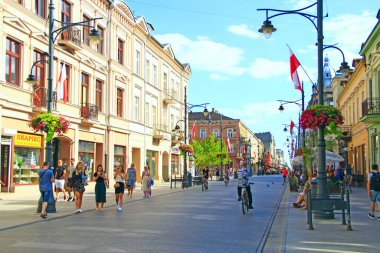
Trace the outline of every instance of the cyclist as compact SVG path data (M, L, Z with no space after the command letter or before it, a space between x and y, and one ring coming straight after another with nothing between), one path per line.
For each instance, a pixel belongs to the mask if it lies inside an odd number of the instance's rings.
M202 170L204 184L207 191L208 188L208 182L209 172L210 174L209 169L209 168L207 165L206 168Z
M223 173L224 179L224 181L228 183L229 181L229 168L227 164L224 169L224 175Z
M248 208L251 209L253 209L252 202L252 197L251 188L248 181L249 181L249 176L250 174L246 167L246 163L242 163L241 166L241 167L237 172L238 176L238 180L243 182L242 185L242 186L246 187L246 190L248 194L249 204ZM238 194L238 201L241 201L241 191L242 191L240 186L239 184L237 188Z

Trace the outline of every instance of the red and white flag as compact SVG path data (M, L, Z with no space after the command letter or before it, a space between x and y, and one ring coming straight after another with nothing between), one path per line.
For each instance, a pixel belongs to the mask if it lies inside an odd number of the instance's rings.
M231 150L230 141L228 137L225 142L228 152L232 151Z
M291 121L290 124L290 134L292 137L293 133L293 129L295 125L293 121Z
M242 146L242 153L245 154L246 154L246 150L245 146Z
M65 64L63 64L61 70L58 80L58 99L62 100L65 104L67 102L67 98L68 94L67 89L67 80L66 69Z
M191 137L194 138L195 138L196 132L196 122L194 122L192 126L192 130Z
M290 52L290 70L291 78L294 84L295 89L297 89L301 91L301 92L303 91L302 89L301 82L300 82L298 74L297 69L300 65L299 61L298 60L291 50L289 48Z

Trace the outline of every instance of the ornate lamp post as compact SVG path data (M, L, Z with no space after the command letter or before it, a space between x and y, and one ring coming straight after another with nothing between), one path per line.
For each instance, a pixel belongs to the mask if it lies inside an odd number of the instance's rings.
M188 125L187 127L188 122L187 115L188 117L188 112L193 108L197 107L201 107L204 108L203 113L206 118L209 114L209 113L207 109L207 105L210 103L196 104L197 105L187 103L187 87L185 87L184 90L184 103L185 107L184 114L184 143L187 144L187 140L188 138L187 133ZM187 154L186 152L183 158L184 166L183 182L182 186L183 188L188 187L189 187L189 184L187 176ZM182 120L178 121L175 127L175 130L180 130L180 126L177 124Z
M53 85L53 59L55 59L54 52L54 44L57 38L62 32L71 27L78 26L88 27L92 28L90 34L89 33L90 40L95 41L103 39L100 37L98 32L93 25L89 25L88 23L98 19L102 19L101 17L79 22L71 23L67 23L54 19L54 0L50 0L49 5L49 31L48 35L49 39L49 52L44 54L48 56L48 60L42 60L38 61L32 65L32 68L39 62L46 62L48 65L48 89L47 110L48 114L52 112ZM52 167L53 157L52 142L47 140L45 147L45 159ZM53 194L51 194L48 204L47 212L55 212L55 202L53 198ZM35 78L32 74L32 70L28 77L26 81L30 83L35 82ZM54 22L58 22L63 25L61 27L54 30ZM38 209L40 211L40 205Z
M318 97L318 105L324 105L324 95L323 72L323 49L330 47L336 47L334 46L323 46L323 0L317 0L316 2L304 8L293 10L264 9L257 9L257 11L266 11L266 19L261 27L258 31L264 34L266 38L270 38L271 34L276 31L276 30L269 20L275 17L290 14L297 14L309 20L317 31L317 44L318 48L317 52L318 60L318 88L319 92ZM326 147L324 133L325 126L321 125L319 129L318 152L319 161L318 166L318 178L317 194L323 199L329 199L326 172L326 153L325 151ZM302 12L315 6L317 7L317 15L312 15L304 12ZM324 213L326 214L321 214L319 218L334 218L330 210ZM342 63L342 71L348 65L343 63ZM274 15L268 16L269 12L274 12Z

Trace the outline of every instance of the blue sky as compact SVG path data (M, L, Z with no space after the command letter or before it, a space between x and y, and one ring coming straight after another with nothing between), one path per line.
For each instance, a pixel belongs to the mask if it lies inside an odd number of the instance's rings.
M183 63L190 63L192 74L189 84L189 103L193 104L208 103L226 116L243 120L253 132L262 132L269 131L275 136L277 147L284 150L285 157L288 161L288 154L285 142L287 136L282 132L283 124L289 124L290 120L298 121L299 106L291 104L286 106L283 113L278 112L279 99L293 101L301 98L301 93L295 89L290 78L288 44L313 81L317 83L317 50L316 44L317 32L309 20L297 15L285 15L272 19L272 24L278 29L268 41L257 32L265 18L265 12L257 12L257 8L269 8L290 10L304 7L316 2L308 0L195 0L190 1L170 0L127 0L126 2L136 16L144 16L147 22L151 23L155 29L153 34L161 43L170 43L177 58ZM344 52L347 61L350 65L353 58L358 57L361 45L367 38L377 21L376 14L380 7L379 0L325 0L324 5L324 14L329 13L324 20L324 45L337 44ZM324 52L330 59L331 66L334 70L339 68L342 57L338 50L330 49ZM306 103L311 97L311 83L299 67L300 79L305 82ZM316 16L316 7L308 11Z

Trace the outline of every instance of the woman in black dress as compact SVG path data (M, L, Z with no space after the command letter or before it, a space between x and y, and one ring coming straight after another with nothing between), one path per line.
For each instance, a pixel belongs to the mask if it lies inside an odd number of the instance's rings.
M83 194L85 190L84 186L85 182L85 175L83 171L83 164L82 162L78 162L75 170L72 175L72 183L75 196L76 200L76 213L81 213L84 211L81 209L82 203Z
M104 203L106 202L106 188L105 181L109 179L104 175L104 171L102 166L100 163L97 167L96 171L94 174L93 180L96 181L95 190L96 209L97 211L101 211L104 207Z

